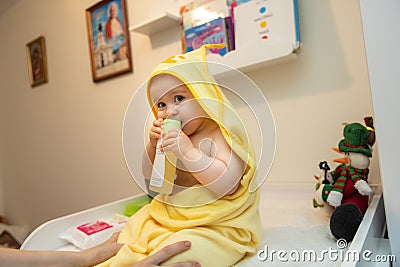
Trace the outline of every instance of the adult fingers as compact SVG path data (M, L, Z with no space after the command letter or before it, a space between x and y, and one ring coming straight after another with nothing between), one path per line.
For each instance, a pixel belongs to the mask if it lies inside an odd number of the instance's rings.
M113 256L120 250L123 245L123 244L116 243L116 237L119 235L115 235L105 242L104 243L92 248L83 251L78 254L81 257L83 257L83 261L82 266L93 266L100 263L105 261Z
M159 264L178 254L183 252L189 249L191 245L191 241L181 241L167 246L163 248L156 253L150 256L146 259L147 262L151 264ZM187 265L190 266L192 265Z
M116 243L118 239L120 232L115 232L109 239L104 242L104 244L107 244Z
M164 266L165 267L200 267L202 266L198 263L193 261L189 261L185 262L182 262L174 263L170 265Z

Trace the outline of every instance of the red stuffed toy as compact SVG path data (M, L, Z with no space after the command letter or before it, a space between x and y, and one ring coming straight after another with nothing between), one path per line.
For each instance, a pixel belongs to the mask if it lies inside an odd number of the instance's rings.
M359 123L352 123L345 126L343 132L344 139L340 141L336 151L340 153L344 153L345 157L334 160L336 162L341 163L334 171L327 173L329 168L325 162L325 166L320 162L320 168L325 170L325 179L317 189L314 200L314 207L321 206L326 202L331 206L335 208L330 219L330 229L334 237L338 239L343 238L348 241L352 241L367 209L368 205L368 196L373 192L367 181L368 177L370 160L368 159L372 156L371 147L375 141L375 134L372 117L367 117L364 119L366 126L364 126Z

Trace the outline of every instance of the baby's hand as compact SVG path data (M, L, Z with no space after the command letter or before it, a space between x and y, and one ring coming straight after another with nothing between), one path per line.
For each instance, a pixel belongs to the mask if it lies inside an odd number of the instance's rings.
M173 129L168 131L163 137L162 148L164 152L172 151L175 155L178 158L182 160L189 151L194 148L193 144L187 135L183 133L180 129Z
M161 138L162 134L162 128L163 120L162 118L158 118L158 119L153 121L153 125L151 128L149 136L150 140L150 142L153 148L156 148L158 140Z

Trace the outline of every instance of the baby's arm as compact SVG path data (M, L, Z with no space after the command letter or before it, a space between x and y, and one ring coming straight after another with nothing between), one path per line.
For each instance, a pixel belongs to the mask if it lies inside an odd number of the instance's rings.
M158 140L161 138L162 130L162 126L163 120L160 118L154 121L153 120L153 125L149 133L150 141L147 143L145 151L143 152L142 161L142 170L143 174L146 179L150 179L151 175L156 152L156 148Z
M244 162L236 155L228 145L219 129L216 129L213 133L212 138L207 138L213 140L212 148L209 155L203 153L200 149L195 147L189 138L182 131L176 130L169 131L164 138L163 147L165 151L171 150L183 164L185 168L184 170L189 172L203 185L220 196L234 193L236 190L243 175L245 166Z

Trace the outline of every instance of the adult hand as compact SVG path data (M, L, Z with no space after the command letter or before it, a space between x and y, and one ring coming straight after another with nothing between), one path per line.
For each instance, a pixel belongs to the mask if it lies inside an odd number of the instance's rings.
M119 237L119 232L115 232L109 239L103 243L97 246L80 252L79 255L82 260L82 262L85 262L80 266L93 266L100 263L105 261L115 255L119 250L122 246L122 244L117 243L118 235Z
M23 250L4 248L0 248L0 266L14 266L12 267L21 266L33 266L31 267L40 266L72 266L70 267L79 266L86 267L93 266L102 262L115 255L121 247L123 245L117 243L118 233L115 233L112 237L102 244L98 246L80 252L40 250L35 251L29 250Z
M169 245L163 248L156 253L133 265L132 267L155 267L160 266L160 264L172 257L187 250L191 247L191 241L181 241L176 243ZM202 267L199 263L192 261L187 261L185 262L181 262L173 263L163 267Z

